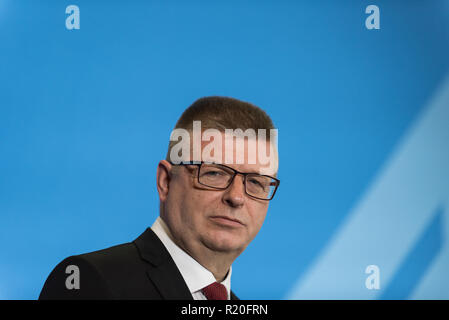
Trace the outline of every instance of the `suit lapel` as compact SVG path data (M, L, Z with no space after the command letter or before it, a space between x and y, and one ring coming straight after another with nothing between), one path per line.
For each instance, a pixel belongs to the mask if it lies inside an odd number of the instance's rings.
M164 299L171 300L194 300L181 274L166 248L154 232L149 228L147 228L144 233L137 238L134 242L138 249L142 259L148 262L146 273Z
M240 300L232 291L232 289L230 295L230 300Z

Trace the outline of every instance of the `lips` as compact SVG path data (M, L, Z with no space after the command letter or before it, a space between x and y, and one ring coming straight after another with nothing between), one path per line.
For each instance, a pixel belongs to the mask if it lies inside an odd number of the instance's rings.
M225 216L212 216L211 219L220 224L223 224L233 226L243 226L244 224L239 220Z

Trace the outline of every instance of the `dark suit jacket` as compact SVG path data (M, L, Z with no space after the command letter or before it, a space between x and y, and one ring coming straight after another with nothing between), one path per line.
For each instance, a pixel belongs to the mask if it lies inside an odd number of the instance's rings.
M68 257L56 266L47 279L39 297L40 300L47 299L172 299L194 300L181 274L166 248L157 236L151 229L147 228L137 239L132 242L119 245L102 250L80 255ZM79 269L79 289L66 289L66 279L72 274L65 272L68 265L76 265ZM231 299L238 299L231 290Z

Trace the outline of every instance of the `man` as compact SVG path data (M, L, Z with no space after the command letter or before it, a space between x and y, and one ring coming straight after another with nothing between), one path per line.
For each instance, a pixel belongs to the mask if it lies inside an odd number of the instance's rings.
M276 177L278 164L277 151L277 133L269 116L261 109L249 103L226 97L205 97L194 102L182 115L178 121L172 134L166 159L159 162L157 170L157 188L160 200L160 215L152 225L134 241L95 252L69 257L56 266L44 284L39 299L193 299L198 300L213 299L224 300L238 298L231 290L232 263L245 249L261 228L267 212L269 202L273 197L280 182ZM268 140L266 130L271 131Z

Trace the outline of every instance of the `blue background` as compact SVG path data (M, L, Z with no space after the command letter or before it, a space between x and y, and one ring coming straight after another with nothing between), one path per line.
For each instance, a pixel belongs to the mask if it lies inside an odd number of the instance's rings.
M385 165L424 113L433 95L444 84L449 68L449 1L156 1L24 1L0 0L0 299L36 299L48 274L57 263L68 256L101 249L134 239L157 218L159 205L155 182L156 167L159 160L164 158L171 130L183 110L199 97L210 95L232 96L259 105L271 115L279 131L281 188L271 203L266 221L259 235L233 265L232 288L241 299L332 298L414 298L413 293L437 256L449 251L443 240L449 235L444 228L449 192L441 189L442 200L429 209L436 214L422 228L393 269L385 271L402 275L383 280L381 264L381 290L372 296L364 296L365 266L360 266L360 288L353 291L343 285L328 291L325 283L315 285L318 295L299 294L300 280L308 277L316 262L326 254L324 250L335 242L354 207L362 199ZM365 9L370 3L380 7L380 30L367 30ZM71 4L80 6L80 30L67 30L65 8ZM449 299L449 290L431 286L424 297ZM341 264L350 263L355 254L340 255ZM409 197L410 207L419 207L421 197ZM385 256L393 259L397 254L384 247ZM389 233L380 228L376 233L380 240ZM441 283L449 283L448 273L442 275ZM443 163L437 170L448 170L449 163Z

